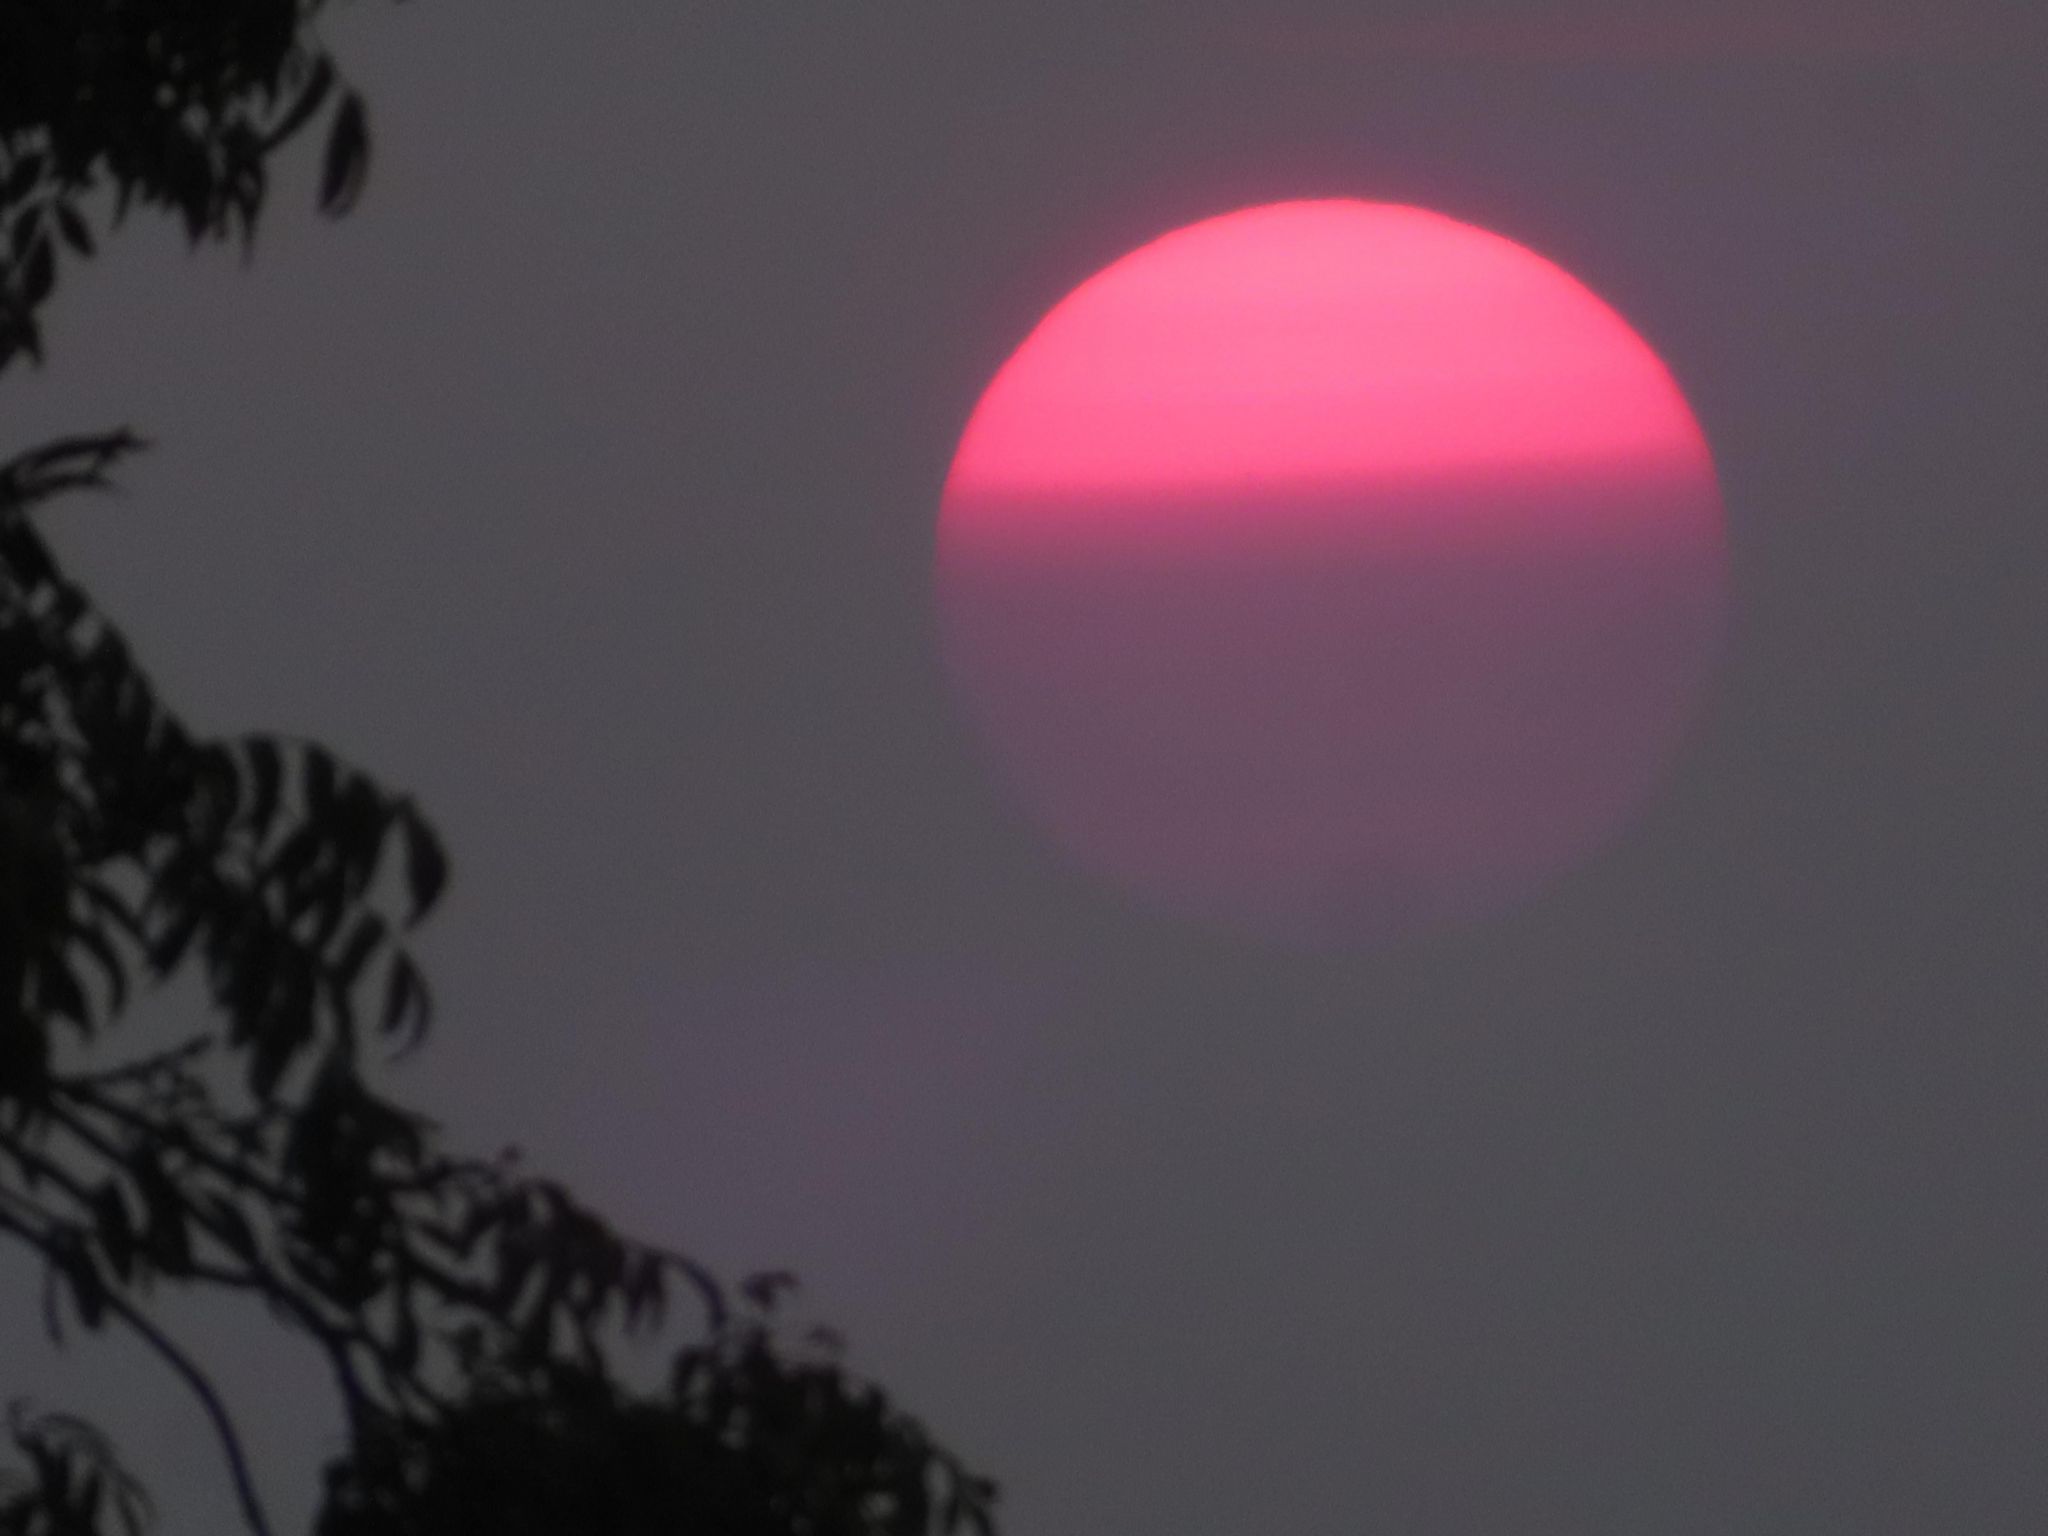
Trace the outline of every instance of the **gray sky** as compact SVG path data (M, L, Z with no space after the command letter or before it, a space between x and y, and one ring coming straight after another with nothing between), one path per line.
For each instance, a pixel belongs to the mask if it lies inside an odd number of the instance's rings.
M62 512L62 540L197 723L317 734L423 798L452 841L458 883L429 943L443 1023L408 1088L479 1150L514 1140L630 1225L728 1269L789 1263L867 1369L1006 1484L1014 1536L1264 1536L1270 1532L2038 1532L2048 1511L2041 932L2048 907L2048 677L2044 30L2021 6L1406 5L1367 22L1352 5L557 4L424 0L333 24L377 113L379 159L364 208L330 228L281 198L253 269L137 228L68 290L52 320L53 366L0 389L6 443L128 420L161 440L121 502ZM1539 899L1485 925L1382 953L1303 956L1176 926L1067 871L991 779L937 667L927 570L940 481L977 391L1045 307L1103 263L1179 222L1303 194L1412 200L1521 239L1593 285L1659 349L1706 426L1727 493L1735 604L1732 648L1682 764L1622 842ZM229 1506L197 1422L116 1345L46 1357L31 1325L34 1273L8 1259L6 1358L35 1356L38 1399L96 1408L146 1449L174 1536L220 1528ZM333 1416L310 1365L256 1318L209 1306L187 1332L217 1343L267 1450L276 1506L302 1512Z

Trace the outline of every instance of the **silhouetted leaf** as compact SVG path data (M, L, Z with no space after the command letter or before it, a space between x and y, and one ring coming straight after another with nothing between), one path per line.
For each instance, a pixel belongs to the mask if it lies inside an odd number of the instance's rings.
M125 1004L127 996L126 971L118 953L107 937L94 926L86 925L73 928L72 939L98 966L106 988L109 1013L117 1013Z
M784 1269L752 1274L743 1279L740 1286L741 1293L756 1306L765 1311L774 1310L782 1296L795 1289L799 1282L794 1274Z
M116 1276L125 1283L132 1275L135 1236L125 1203L116 1184L110 1180L102 1183L94 1192L93 1207L97 1237Z
M40 177L47 163L47 156L40 152L31 152L14 161L4 182L0 184L0 203L13 203L26 196Z
M258 1247L253 1230L243 1213L231 1201L218 1197L210 1197L201 1204L209 1229L238 1256L247 1259L256 1257Z
M24 264L23 293L26 302L32 307L41 304L49 297L55 286L56 270L54 249L47 237L38 237L31 248Z
M84 990L69 966L59 957L49 954L36 969L39 1010L50 1016L68 1018L82 1029L90 1026L91 1019Z
M38 207L29 207L19 212L14 218L9 228L8 241L8 255L17 266L26 262L32 247L41 236L43 224L42 210Z
M425 1022L427 1002L424 984L415 965L404 954L393 957L388 973L382 1025L386 1034L416 1039Z
M89 226L73 205L67 202L56 204L56 216L59 228L65 243L79 255L89 257L95 253L95 245Z
M253 737L242 743L250 770L250 794L245 813L254 835L260 840L268 836L279 808L283 775L281 755L275 742L267 738Z
M306 810L309 817L318 820L331 814L334 806L338 768L333 758L326 752L317 748L308 748L302 754L301 773Z
M319 200L322 210L332 216L339 216L349 211L358 199L367 175L369 148L366 110L360 95L351 91L343 99L330 129L324 158Z
M434 907L445 889L449 873L446 855L435 833L409 805L402 813L406 855L406 876L411 905L407 925L416 924Z
M87 1327L97 1330L103 1322L106 1310L107 1288L89 1254L81 1244L72 1241L59 1250L56 1262L80 1317Z
M384 942L388 931L382 919L371 912L360 917L345 946L335 962L335 979L337 987L344 991L352 988L370 956Z
M168 975L179 966L202 925L204 913L198 906L189 904L178 909L150 945L149 961L154 971L160 976Z
M266 151L276 149L302 129L328 98L336 81L336 74L331 60L323 56L317 60L293 105L270 130L261 146Z

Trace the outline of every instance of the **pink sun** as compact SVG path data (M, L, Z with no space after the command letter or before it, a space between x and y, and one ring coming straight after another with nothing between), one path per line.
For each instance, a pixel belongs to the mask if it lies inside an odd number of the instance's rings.
M1725 580L1719 491L1703 435L1665 367L1629 325L1570 275L1511 241L1414 207L1318 200L1263 206L1199 223L1156 240L1087 280L1046 316L989 384L963 433L942 498L936 574L945 657L1003 772L1032 814L1076 864L1171 911L1309 943L1368 942L1500 908L1526 896L1609 840L1646 796L1677 745L1718 646Z

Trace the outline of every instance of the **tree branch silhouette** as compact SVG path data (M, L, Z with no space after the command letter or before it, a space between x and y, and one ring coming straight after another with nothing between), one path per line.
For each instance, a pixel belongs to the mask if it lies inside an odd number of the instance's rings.
M685 1253L625 1236L556 1183L442 1148L438 1128L384 1094L381 1074L429 1035L435 1002L411 939L446 891L449 860L422 809L315 740L260 734L206 739L176 716L115 626L63 568L37 525L66 496L107 493L145 441L121 428L59 437L0 462L0 1229L42 1259L49 1326L128 1327L184 1381L212 1426L249 1531L272 1536L246 1449L212 1377L151 1315L159 1286L205 1288L248 1299L321 1349L346 1412L350 1445L328 1468L317 1536L614 1534L709 1524L733 1536L917 1536L992 1525L995 1489L835 1357L784 1340L785 1275L754 1276L732 1292ZM139 207L170 213L192 243L254 244L274 154L320 133L319 207L344 214L363 193L372 140L366 108L318 37L323 1L0 0L0 367L43 359L42 318L68 271ZM138 1536L148 1503L90 1425L48 1414L11 1421L22 1470L0 1466L0 1536ZM139 1001L181 977L204 988L203 1020L175 1044L131 1054L119 1045ZM626 1347L674 1349L667 1392L634 1393L616 1379Z

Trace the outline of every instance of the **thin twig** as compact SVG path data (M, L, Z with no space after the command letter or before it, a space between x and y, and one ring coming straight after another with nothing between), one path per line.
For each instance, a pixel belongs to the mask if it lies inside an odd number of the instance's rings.
M142 1314L117 1295L109 1291L105 1304L146 1341L186 1381L215 1427L243 1516L252 1536L272 1536L272 1531L257 1493L249 1463L228 1410L205 1372Z
M158 1328L110 1287L102 1295L103 1304L141 1337L187 1383L215 1428L245 1522L252 1536L274 1536L254 1484L249 1462L228 1410L206 1373ZM57 1234L41 1232L0 1208L0 1229L14 1232L53 1264L58 1262L60 1245Z

